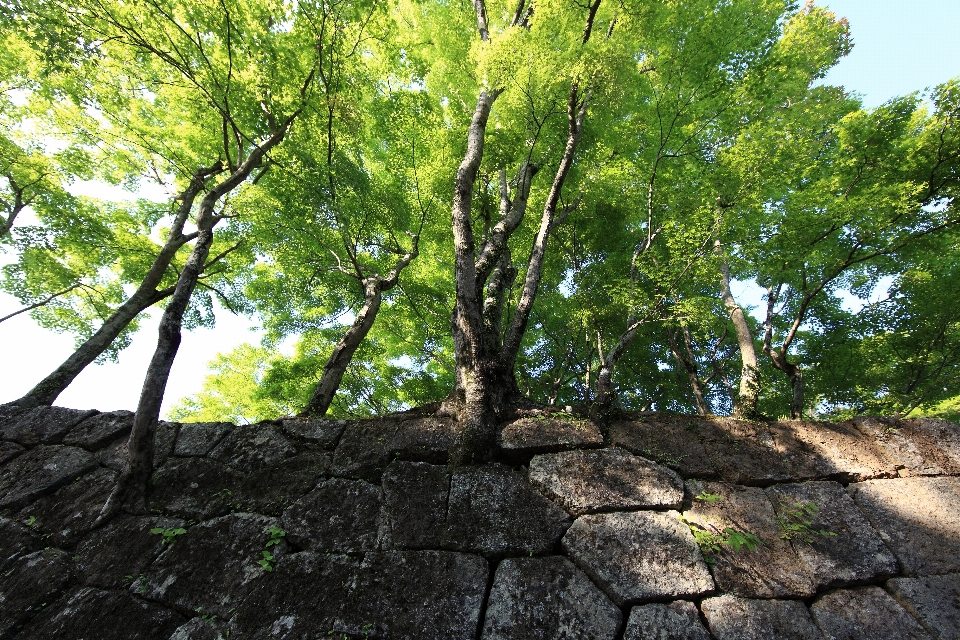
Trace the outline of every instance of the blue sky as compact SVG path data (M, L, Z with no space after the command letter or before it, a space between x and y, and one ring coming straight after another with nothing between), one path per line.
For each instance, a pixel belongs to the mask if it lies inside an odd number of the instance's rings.
M861 94L867 107L874 107L893 97L924 89L960 75L960 0L834 0L821 2L850 21L855 46L851 54L832 70L825 81ZM56 404L76 408L135 409L142 379L156 342L156 322L155 318L144 322L131 347L122 353L119 363L89 367L60 398ZM74 339L38 328L25 314L1 324L0 333L4 338L0 359L0 403L19 397L70 354ZM223 313L218 315L217 329L186 333L168 385L163 411L179 398L199 391L206 373L206 364L220 352L226 352L243 342L258 341L248 321ZM18 309L20 304L11 297L0 294L0 317Z

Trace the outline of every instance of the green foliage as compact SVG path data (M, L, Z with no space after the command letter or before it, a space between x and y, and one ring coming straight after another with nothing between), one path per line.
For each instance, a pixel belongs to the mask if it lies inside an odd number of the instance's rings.
M173 542L176 537L185 533L186 533L186 529L178 527L179 528L167 528L160 527L156 528L152 528L150 531L151 534L162 535L162 544L169 544Z
M781 503L782 515L777 515L777 521L782 533L781 538L788 540L798 539L808 543L814 543L815 536L826 537L836 537L837 533L822 529L816 529L812 526L815 518L819 511L819 507L812 502L796 502L792 504Z
M680 519L688 526L705 560L709 564L715 563L715 556L721 552L723 546L727 546L734 552L739 552L743 549L753 551L763 543L758 537L751 533L738 531L731 527L726 527L723 531L711 532L693 523L681 515Z
M271 547L279 545L286 534L283 530L275 526L268 528L266 532L271 535L262 552L262 558L257 562L266 572L273 572L273 563L276 557L269 551Z

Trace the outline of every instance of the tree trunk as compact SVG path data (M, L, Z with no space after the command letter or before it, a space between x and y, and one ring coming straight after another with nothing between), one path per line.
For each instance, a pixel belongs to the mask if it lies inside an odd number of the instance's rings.
M720 266L722 277L721 299L729 314L735 330L742 362L738 396L734 405L734 417L745 419L754 419L758 417L759 379L758 359L753 334L745 314L740 306L733 297L730 287L730 265L724 262Z
M195 234L183 235L182 231L191 211L196 197L202 190L207 179L223 170L217 165L213 168L196 170L190 184L179 196L180 204L171 229L164 244L140 285L131 297L118 307L97 331L89 338L56 369L22 397L12 403L25 407L51 405L81 372L107 349L120 334L141 312L174 293L174 287L156 290L160 283L177 251L187 242L193 238Z
M790 418L795 419L800 419L803 417L804 395L804 385L800 366L789 362L783 353L771 348L768 352L774 367L784 373L790 383L791 389Z
M677 343L676 332L668 326L667 331L671 350L675 358L684 371L689 383L698 415L706 415L710 413L710 408L706 400L698 373L696 362L693 356L691 340L688 327L684 325L681 329L684 339L684 349L681 350Z

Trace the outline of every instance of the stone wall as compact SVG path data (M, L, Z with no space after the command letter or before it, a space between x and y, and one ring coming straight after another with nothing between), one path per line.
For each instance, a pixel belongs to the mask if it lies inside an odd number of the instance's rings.
M960 638L960 426L939 420L858 419L845 423L761 422L645 413L613 424L606 435L582 416L540 408L521 411L501 431L499 463L453 469L444 464L456 425L416 411L368 421L285 420L240 427L224 423L160 424L149 516L120 515L98 531L92 525L121 467L133 414L52 408L0 415L0 638L114 639L317 638L501 639L782 638Z

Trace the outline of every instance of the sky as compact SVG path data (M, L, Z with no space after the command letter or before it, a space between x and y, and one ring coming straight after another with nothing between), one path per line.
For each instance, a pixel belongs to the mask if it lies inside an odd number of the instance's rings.
M893 97L921 90L960 75L960 38L955 34L960 22L960 0L820 0L837 14L849 19L854 41L853 51L832 70L825 80L827 84L840 85L861 95L866 107L874 107ZM146 369L156 344L159 313L154 313L115 363L89 366L59 398L56 404L67 407L98 410L135 409ZM0 323L0 404L18 398L72 353L74 338L37 327L26 313ZM163 416L178 399L199 392L207 372L207 363L219 353L226 353L241 343L259 341L255 323L220 311L215 329L202 329L185 333L170 379L161 411ZM17 299L0 294L0 318L20 308ZM745 283L738 293L748 299L752 295ZM107 197L102 187L94 187L98 196Z

